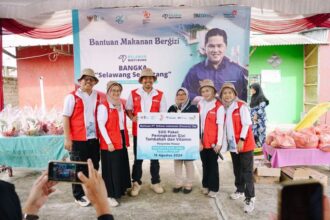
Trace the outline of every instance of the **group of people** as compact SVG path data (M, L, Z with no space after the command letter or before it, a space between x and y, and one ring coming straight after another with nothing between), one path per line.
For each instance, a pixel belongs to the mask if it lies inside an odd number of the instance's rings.
M232 200L245 196L245 212L251 212L254 208L254 187L252 179L253 155L255 144L250 113L247 104L240 100L234 85L230 83L224 83L218 94L212 79L201 80L198 92L201 98L197 105L193 105L187 89L183 87L177 90L174 104L168 109L163 92L152 87L157 79L151 68L144 68L141 73L139 80L142 87L132 90L126 102L122 102L121 95L123 89L122 85L114 81L108 81L106 89L106 97L102 98L93 88L98 82L93 69L84 69L79 80L80 87L65 97L63 116L65 141L64 142L65 147L70 153L70 160L75 161L86 161L90 158L95 169L99 169L99 163L101 159L102 175L106 186L109 205L114 207L119 205L118 199L127 193L132 196L138 196L142 185L142 166L143 160L137 158L137 142L138 137L137 122L139 112L163 112L200 113L200 154L203 166L202 193L214 198L219 190L218 152L230 151L232 156L235 178L236 192L231 195ZM174 193L182 191L186 194L191 193L194 176L194 165L192 160L175 160L174 165L176 186L172 188ZM151 188L155 193L162 194L164 190L160 183L160 166L158 160L151 160L150 164L151 182ZM131 176L127 148L129 146L129 137L126 122L127 116L132 122L134 161ZM74 200L81 206L87 206L91 203L86 196L80 184L72 184ZM184 164L186 169L186 179L183 175L182 170Z

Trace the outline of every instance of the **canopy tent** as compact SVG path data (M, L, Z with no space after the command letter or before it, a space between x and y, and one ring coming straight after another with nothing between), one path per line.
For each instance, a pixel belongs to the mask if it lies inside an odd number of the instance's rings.
M157 1L143 0L138 1L120 0L70 0L72 1L62 0L53 1L49 0L0 0L0 46L2 49L2 40L1 35L15 33L33 38L46 39L53 39L66 37L72 35L71 12L72 9L106 8L121 7L162 7L166 6L177 7L197 7L214 6L232 4L243 5L252 7L251 30L262 33L280 34L297 32L315 27L330 27L330 9L330 1L318 0L206 0L202 1L192 0L178 0L174 1L164 0ZM2 75L0 75L0 109L3 109ZM2 67L2 59L0 59L0 64Z
M230 4L244 5L264 9L270 9L283 14L294 14L298 15L301 14L305 15L325 13L330 12L330 1L322 0L203 0L205 1L197 0L158 0L160 1L142 0L137 1L129 0L59 0L55 1L51 0L0 0L0 17L5 18L30 18L41 14L70 9L85 9L103 7L133 7L140 6L144 7L167 6L178 6L197 7L214 6Z

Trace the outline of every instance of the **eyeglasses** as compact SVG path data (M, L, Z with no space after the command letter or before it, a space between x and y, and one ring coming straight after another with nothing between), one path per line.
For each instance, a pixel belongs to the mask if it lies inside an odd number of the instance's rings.
M83 77L83 80L88 81L95 82L96 81L95 78L91 77Z

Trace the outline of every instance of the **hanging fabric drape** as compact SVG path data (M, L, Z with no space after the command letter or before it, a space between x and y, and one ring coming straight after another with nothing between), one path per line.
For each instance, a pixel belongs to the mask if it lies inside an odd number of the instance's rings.
M312 16L299 19L287 20L260 20L251 18L251 30L256 31L268 34L282 34L289 33L298 32L316 27L325 27L329 28L330 26L330 13L326 14L320 14Z
M2 19L2 27L6 30L6 34L12 33L13 34L17 34L33 38L46 39L52 39L61 38L72 34L72 24L70 23L55 27L40 28L32 27L24 25L13 19Z
M3 86L3 81L2 64L2 51L1 49L0 58L1 73L0 76L0 112L4 107L4 103ZM0 48L2 48L2 20L0 17Z
M321 27L330 28L330 13L325 14L319 14L307 17L303 17L298 19L283 19L283 18L267 20L268 19L260 19L260 15L256 20L252 14L251 23L251 30L256 31L261 33L272 34L282 34L298 32L316 27ZM42 27L42 28L30 26L24 24L12 19L2 19L3 34L17 34L25 36L32 38L45 39L54 39L64 37L72 34L72 23L62 24L58 26Z

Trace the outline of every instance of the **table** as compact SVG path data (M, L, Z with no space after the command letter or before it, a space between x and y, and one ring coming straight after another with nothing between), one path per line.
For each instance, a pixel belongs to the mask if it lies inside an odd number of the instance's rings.
M263 151L265 158L271 162L272 167L274 167L297 166L305 165L309 166L313 166L330 165L330 152L325 152L315 148L311 149L299 149L301 148L287 149L275 148L265 144L263 146Z
M29 136L7 137L0 137L0 165L4 164L7 166L25 168L46 169L49 161L52 160L62 160L62 158L68 156L68 152L64 148L64 138L63 134L58 136Z

